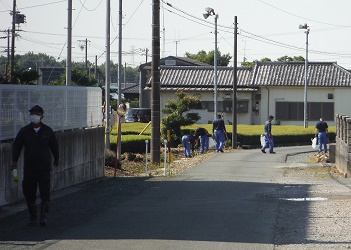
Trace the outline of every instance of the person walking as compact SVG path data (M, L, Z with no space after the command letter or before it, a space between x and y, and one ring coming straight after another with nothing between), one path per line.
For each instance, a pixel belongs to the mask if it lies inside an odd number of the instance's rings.
M191 150L190 152L191 148L193 152L194 149L195 139L193 135L195 134L195 131L194 131L190 134L189 134L182 136L182 144L184 149L184 153L185 157L191 157Z
M221 116L222 115L217 115L217 119L214 120L212 124L212 134L215 140L215 148L216 152L221 152L223 153L224 144L225 138L226 130L225 126L224 121Z
M209 150L209 144L208 131L204 128L200 127L195 130L195 135L194 135L196 139L199 139L200 145L200 154L203 154L204 152Z
M316 124L315 129L316 127L315 133L315 137L319 136L318 137L318 149L319 153L322 153L324 151L325 155L327 152L327 145L328 129L328 125L324 120L323 118L320 118L320 121Z
M22 184L23 195L24 195L28 208L30 219L27 225L32 226L37 225L37 213L36 198L37 188L38 186L41 200L40 213L40 225L45 227L47 220L47 215L49 210L50 196L50 182L51 160L51 154L53 155L54 159L53 165L57 168L59 159L59 149L56 137L52 129L48 126L42 123L44 111L39 105L35 105L29 110L31 123L21 128L16 137L13 144L11 170L17 169L17 163L23 147L24 145L24 172Z
M276 153L273 150L274 146L274 142L273 137L271 132L272 126L272 124L271 123L274 118L274 116L270 115L267 121L265 122L264 129L265 143L261 149L262 154L263 153L266 153L265 149L269 147L269 153L274 154Z

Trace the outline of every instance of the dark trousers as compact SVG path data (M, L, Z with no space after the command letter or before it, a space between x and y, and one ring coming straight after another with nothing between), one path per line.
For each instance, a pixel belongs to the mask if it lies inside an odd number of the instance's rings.
M31 204L35 204L36 198L37 189L39 186L39 191L42 204L44 202L49 202L50 200L50 172L33 172L24 170L24 177L22 183L23 194L27 202Z

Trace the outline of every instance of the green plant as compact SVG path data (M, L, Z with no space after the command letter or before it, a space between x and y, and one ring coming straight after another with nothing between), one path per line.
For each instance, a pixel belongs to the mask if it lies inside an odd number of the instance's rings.
M172 141L171 139L172 146L176 146L176 145L180 144L181 136L182 136L181 129L182 126L187 126L193 124L201 118L197 113L190 113L183 115L184 113L193 109L197 109L201 108L201 103L198 97L193 97L188 95L182 91L178 91L176 94L177 100L169 100L162 112L167 115L162 119L162 133L166 136L167 132L165 131L170 130L171 134Z

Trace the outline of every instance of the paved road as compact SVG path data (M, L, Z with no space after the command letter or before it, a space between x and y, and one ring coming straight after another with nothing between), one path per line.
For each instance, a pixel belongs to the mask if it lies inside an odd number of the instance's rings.
M28 214L25 210L0 220L0 249L7 249L111 249L266 249L289 249L289 246L296 246L290 249L306 249L297 247L311 243L309 232L311 202L293 202L288 199L303 198L317 198L311 192L313 186L326 185L336 188L340 195L349 200L348 192L351 183L351 179L335 180L318 180L308 177L299 177L289 178L284 175L284 170L294 164L285 163L287 155L309 150L310 147L276 148L277 154L263 154L258 150L242 150L238 152L218 154L177 176L167 180L160 180L137 178L107 178L66 190L67 194L53 199L47 227L42 228L38 227L31 228L24 226ZM312 243L328 247L322 249L343 249L351 246L349 237L345 236L338 244L331 244L341 248L330 248L321 238ZM299 163L302 168L307 164ZM317 194L322 195L322 191Z

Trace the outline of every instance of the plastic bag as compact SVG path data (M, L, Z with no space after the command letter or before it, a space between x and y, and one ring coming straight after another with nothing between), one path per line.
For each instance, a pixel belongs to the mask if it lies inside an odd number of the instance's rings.
M312 144L312 148L315 149L317 149L317 137L316 137L312 139L311 140Z
M262 148L265 144L265 137L266 136L262 135L260 137L260 141Z
M215 142L213 138L209 137L209 148L210 148L215 146Z

